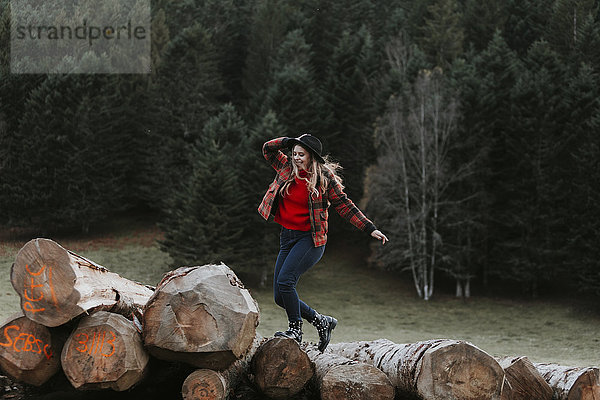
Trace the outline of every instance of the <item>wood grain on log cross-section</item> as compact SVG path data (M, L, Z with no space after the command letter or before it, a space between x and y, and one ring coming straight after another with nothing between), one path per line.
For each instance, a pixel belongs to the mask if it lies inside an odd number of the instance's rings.
M395 390L388 378L383 372L371 365L351 360L330 352L321 352L313 345L304 344L302 347L315 365L315 376L321 399L326 400L359 400L363 399L378 400L390 400L394 398Z
M246 353L255 338L259 315L258 305L231 269L223 264L192 267L183 267L166 274L145 306L143 318L143 330L144 342L151 354L158 358L170 361L182 361L198 367L219 370L226 368Z
M108 308L124 309L127 313L141 309L154 291L144 285L126 279L87 259L67 250L52 240L38 238L28 242L19 251L11 270L11 283L21 298L21 307L24 314L32 320L50 327L58 326L87 311L101 307Z
M330 351L348 358L372 364L387 374L391 382L400 392L410 396L418 396L424 399L447 400L499 400L504 379L504 371L493 357L467 342L444 339L426 341L409 344L397 344L385 339L366 342L339 343L329 346Z
M65 344L61 357L62 366L66 376L73 386L78 389L103 389L110 388L117 391L127 390L137 383L142 379L149 361L149 356L143 346L140 333L136 329L133 322L118 314L101 311L83 318Z
M37 386L42 385L60 369L60 353L65 339L54 333L48 328L25 317L21 312L8 318L0 328L0 368L15 380Z
M182 394L183 400L225 400L248 372L251 360L263 339L260 335L257 335L250 349L244 357L236 361L224 371L217 371L206 369L199 369L191 373L185 380L182 386Z
M535 367L527 357L505 357L497 360L506 373L507 383L505 386L510 388L510 395L503 396L503 400L528 400L532 399L543 400L551 400L553 392L552 389L540 374Z
M536 368L552 388L554 392L554 398L560 400L596 400L600 399L600 370L595 367L575 367L563 366L555 364L534 364Z
M261 345L256 352L252 360L252 369L254 372L255 383L262 392L269 397L275 399L288 399L301 391L314 374L314 366L306 353L302 350L297 342L290 338L275 337L270 339Z

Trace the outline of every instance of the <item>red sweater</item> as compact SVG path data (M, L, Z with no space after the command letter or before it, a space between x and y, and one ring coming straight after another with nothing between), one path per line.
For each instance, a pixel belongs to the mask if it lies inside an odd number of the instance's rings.
M288 229L303 231L311 231L311 226L309 214L308 193L307 182L296 177L294 181L290 184L289 191L287 195L283 189L280 194L278 204L278 208L275 217L275 222ZM300 169L299 173L301 177L307 177L307 172Z

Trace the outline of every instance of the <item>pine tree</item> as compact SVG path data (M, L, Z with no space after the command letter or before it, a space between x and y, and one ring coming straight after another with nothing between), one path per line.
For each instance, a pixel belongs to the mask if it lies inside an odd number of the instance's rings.
M131 153L130 138L122 129L126 123L118 101L115 100L114 80L109 76L58 75L50 77L30 93L21 115L18 129L7 133L11 142L9 165L7 164L7 180L3 180L3 190L9 190L10 196L2 202L11 205L5 209L12 224L29 227L42 233L61 228L79 228L86 231L91 224L124 207L127 154Z
M565 263L566 270L562 275L576 287L580 292L600 296L600 277L597 266L597 261L600 256L598 244L600 240L600 227L598 223L600 216L600 194L597 183L600 178L600 117L600 80L597 73L589 66L583 65L576 76L571 78L566 90L565 99L571 111L565 130L575 135L570 147L573 155L569 170L568 193L568 210L565 220L568 225L568 257Z
M525 70L512 88L513 107L511 123L507 132L506 141L510 164L506 166L513 180L507 183L506 206L504 212L499 213L501 224L508 236L499 244L498 252L507 255L505 266L499 266L498 271L504 271L505 278L521 282L527 292L536 296L540 284L553 278L559 269L564 255L565 238L562 234L564 223L564 206L568 192L565 187L569 165L569 155L565 145L572 140L572 133L564 130L564 119L569 111L563 99L562 83L566 76L566 71L557 54L553 52L545 42L536 42L531 48L525 61Z
M167 202L164 221L159 225L165 231L165 238L161 243L161 249L168 252L172 258L175 266L224 262L237 272L247 264L247 256L250 250L244 237L247 215L248 194L243 185L243 172L240 166L246 165L245 156L248 152L247 145L247 128L231 104L223 106L220 113L207 121L190 154L192 170L183 184L176 190L172 192Z
M218 58L207 30L198 24L184 30L179 35L169 42L158 71L158 76L151 89L150 96L152 101L148 108L146 126L148 141L153 144L148 150L145 175L147 179L141 183L147 190L144 196L149 204L158 207L181 182L182 177L187 177L191 168L188 155L191 147L202 131L204 125L209 118L216 113L224 93L221 74L218 68Z
M262 145L267 141L280 136L282 129L274 112L268 111L250 131L247 149L248 153L248 166L244 167L244 178L249 196L249 207L247 213L247 232L245 236L247 240L247 247L252 249L249 259L250 264L259 276L261 287L266 286L267 278L271 271L277 255L279 242L278 237L280 230L279 225L271 222L267 222L258 214L257 210L267 188L274 176L275 172L262 154Z
M430 60L440 67L445 68L451 64L453 59L462 54L464 37L464 32L461 22L461 15L457 9L457 5L456 0L438 0L436 3L428 7L429 17L425 20L425 25L422 29L421 36L420 45L423 50L428 56Z
M462 113L461 130L466 136L476 141L469 147L481 150L479 165L474 191L482 193L480 207L480 235L479 254L474 256L482 260L480 273L484 286L488 284L490 274L497 270L497 265L503 265L505 253L496 254L496 244L505 240L506 232L498 223L502 220L496 216L508 211L506 201L510 196L510 187L514 177L510 170L513 160L508 157L509 151L506 140L507 130L511 123L512 113L512 103L511 91L523 70L522 64L514 51L508 47L500 32L496 32L486 50L473 58L474 76L466 80L460 90L461 94Z
M594 16L589 15L581 22L577 41L575 44L575 55L573 62L577 64L586 63L589 65L594 66L596 70L600 64L600 28Z
M498 0L491 0L484 2L476 0L466 0L464 6L464 11L462 21L462 25L464 26L465 44L469 44L473 45L474 49L479 52L484 50L492 39L495 32L502 29L508 17L505 2Z
M525 56L530 46L537 40L541 39L544 35L547 23L551 16L551 8L546 0L509 0L506 7L508 17L505 24L504 29L501 30L507 43L511 49L515 51L521 56Z
M372 39L364 25L357 33L353 34L349 31L345 31L339 41L330 59L327 73L326 96L328 107L332 112L332 123L328 131L328 145L345 170L347 192L351 198L360 198L362 194L363 179L365 168L374 162L375 158L372 131L375 118L374 83L377 78L377 68Z
M273 68L271 64L276 55L278 47L284 39L289 23L288 19L289 5L279 0L259 0L254 8L252 17L242 84L247 97L251 98L251 110L259 109L264 99L266 89L271 82Z
M166 15L164 9L161 8L157 10L153 10L153 16L151 30L152 39L151 44L151 52L152 64L151 71L154 78L157 74L157 70L162 60L170 38L168 27L166 23Z
M552 15L547 26L544 38L550 43L552 48L561 55L568 57L575 53L578 41L581 40L582 28L588 18L593 17L593 13L596 12L597 5L594 0L556 0L552 8Z
M316 83L310 61L312 57L310 47L305 41L301 30L296 30L287 34L285 41L280 45L274 64L274 71L273 82L267 90L265 101L262 106L263 114L270 110L275 112L283 130L281 135L297 136L302 133L310 131L318 136L326 143L327 138L325 134L329 115L324 103L322 92Z

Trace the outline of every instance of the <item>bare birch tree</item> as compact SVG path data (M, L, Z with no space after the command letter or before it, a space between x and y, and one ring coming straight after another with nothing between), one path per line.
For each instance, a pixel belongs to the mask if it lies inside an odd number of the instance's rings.
M442 70L422 70L403 95L390 97L385 115L380 119L376 133L376 140L379 151L378 164L369 171L367 200L373 208L378 208L378 219L389 220L400 237L384 263L394 262L410 269L418 295L425 300L430 299L434 291L435 273L443 243L439 228L441 217L441 207L450 200L444 196L448 188L464 171L449 171L448 154L452 144L452 136L456 129L458 114L456 99L444 92ZM395 43L395 48L388 48L388 59L393 64L397 63L398 71L405 71L410 51L400 42Z

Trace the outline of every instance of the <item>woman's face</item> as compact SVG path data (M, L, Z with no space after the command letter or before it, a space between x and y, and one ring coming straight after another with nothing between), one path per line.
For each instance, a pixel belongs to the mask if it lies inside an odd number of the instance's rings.
M294 145L292 152L293 159L299 169L303 170L307 170L309 165L310 159L311 158L310 153L306 149L299 145Z

